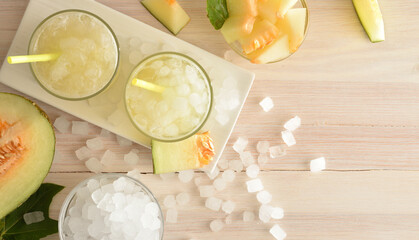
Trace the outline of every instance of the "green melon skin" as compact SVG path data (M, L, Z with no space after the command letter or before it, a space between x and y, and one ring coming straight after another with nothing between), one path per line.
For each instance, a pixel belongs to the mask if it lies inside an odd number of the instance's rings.
M54 130L46 114L33 102L21 96L9 93L4 93L0 92L0 122L7 122L15 125L6 129L3 128L3 133L0 133L0 148L12 139L19 137L23 148L20 157L16 157L14 163L10 164L0 161L0 219L1 219L18 207L38 189L49 171L54 157L56 140Z
M381 12L379 5L377 0L353 0L353 4L354 6L360 21L370 40L372 43L380 42L385 40L385 34L383 18Z

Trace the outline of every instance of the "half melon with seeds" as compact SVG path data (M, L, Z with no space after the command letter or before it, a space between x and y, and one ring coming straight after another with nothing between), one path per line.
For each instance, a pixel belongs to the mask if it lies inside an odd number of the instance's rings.
M20 205L32 194L37 190L48 173L54 157L55 145L55 136L53 128L46 114L34 103L18 95L7 93L0 93L0 197L0 220Z

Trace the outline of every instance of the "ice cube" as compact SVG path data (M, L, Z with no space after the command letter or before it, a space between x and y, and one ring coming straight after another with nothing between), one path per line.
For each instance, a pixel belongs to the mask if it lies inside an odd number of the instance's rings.
M133 65L137 65L144 57L143 53L139 52L141 51L135 50L131 52L130 53L128 58L130 64L131 63Z
M277 224L275 224L270 230L271 235L277 240L281 240L285 239L287 235L285 231Z
M104 196L104 194L101 189L98 189L94 191L91 195L91 197L94 203L98 204L103 198Z
M42 211L36 211L32 212L26 213L23 215L23 217L25 224L29 225L29 224L41 222L45 220L45 219L44 215Z
M213 232L217 232L221 231L224 227L224 223L220 220L216 219L218 220L215 220L211 221L210 226L211 231Z
M97 208L97 206L92 204L93 205L89 205L88 208L87 218L90 220L94 220L96 218L101 217L100 214L101 214L100 209Z
M150 202L146 204L144 208L145 213L148 214L153 215L151 216L157 217L159 216L159 212L160 210L158 205L156 205L158 204L154 202Z
M135 37L131 37L129 40L129 47L132 49L137 49L141 47L142 42L139 38Z
M262 222L266 223L270 221L271 217L271 215L273 208L271 206L267 205L261 205L259 209L259 218Z
M183 96L187 96L189 95L191 90L188 84L184 83L176 87L176 91L178 95ZM192 93L189 97L190 101L190 103L192 103L191 100L193 94ZM201 99L199 95L198 94L199 102ZM196 103L194 102L193 102L194 104Z
M269 151L270 143L267 141L259 141L257 144L257 151L260 153L267 153Z
M220 113L217 113L216 118L215 118L218 123L222 126L225 126L230 120L230 118L228 114L224 112Z
M162 180L167 180L172 178L176 176L177 175L173 172L168 173L160 174L158 175L160 176Z
M70 130L71 122L66 119L65 117L61 116L57 118L54 123L55 128L61 133L68 133Z
M86 141L86 144L89 149L94 150L101 150L105 147L104 146L102 139L99 137L95 137L97 138L90 139Z
M225 170L222 175L222 178L227 182L233 182L235 178L236 173L234 173L236 172L230 169L226 170Z
M233 170L237 172L241 172L243 169L243 164L241 160L232 160L230 161L229 162L229 169Z
M100 136L103 137L107 137L105 138L112 137L112 133L109 131L105 129L101 129L101 130Z
M271 202L272 200L272 196L268 191L264 190L259 192L258 192L256 196L259 203L263 204L267 204Z
M178 211L174 208L170 209L168 209L166 213L166 222L171 223L177 223L178 213Z
M214 195L215 193L215 187L214 189L213 185L203 185L205 186L200 186L199 189L200 193L200 197L210 197Z
M222 203L222 209L225 213L230 214L233 212L236 206L237 205L233 202L229 200L228 200Z
M284 124L284 128L290 131L294 131L295 130L301 126L301 119L297 116L295 116L295 117L289 120Z
M273 158L278 158L284 156L286 152L280 145L275 145L277 146L273 146L269 148L270 157Z
M89 131L89 126L87 122L79 121L72 121L72 134L83 135L87 135Z
M246 173L248 177L252 178L256 178L258 175L260 170L259 166L255 164L253 164L249 165L246 169Z
M215 211L219 211L223 202L221 199L214 197L210 197L206 199L205 206L209 209Z
M140 159L139 158L137 154L132 151L128 152L130 153L124 155L124 160L127 164L132 165L136 165L138 164Z
M267 163L269 159L267 154L263 153L264 154L259 154L258 159L258 163L261 167L262 166Z
M217 164L217 165L219 168L220 169L224 170L228 169L228 161L224 159L220 159Z
M80 160L84 160L92 156L92 151L88 148L85 146L82 147L75 151L76 157Z
M233 149L238 153L242 153L248 144L248 139L245 137L239 137L233 145Z
M233 216L232 215L228 215L227 217L226 215L225 222L227 224L232 224L233 220Z
M245 151L241 153L240 154L240 158L242 161L244 166L249 166L255 162L254 158L251 152L249 151Z
M283 141L285 142L287 146L292 146L296 144L296 141L292 132L288 130L284 131L281 132L281 133Z
M92 193L98 189L100 188L100 182L98 180L94 179L90 179L87 183L87 189L88 189L90 193Z
M120 177L112 183L113 187L116 192L123 192L126 186L127 186L127 182L128 182L127 178L123 177Z
M86 167L90 170L89 171L96 173L100 173L102 171L103 167L103 166L99 160L97 158L93 157L91 158L85 162Z
M141 52L145 55L149 55L154 53L158 51L159 47L160 46L156 43L150 42L144 42L141 46L140 48Z
M255 217L255 215L253 211L244 211L243 214L243 221L245 222L249 222L254 221Z
M278 207L273 207L271 213L271 217L274 219L282 219L284 216L284 210L282 208Z
M273 100L269 97L265 97L260 103L259 101L259 104L265 112L269 112L274 106Z
M326 169L326 162L324 157L320 157L313 160L311 160L310 165L310 171L315 172L319 172L325 169Z
M203 183L204 179L201 177L196 177L195 179L194 177L194 182L197 187L198 187Z
M133 170L132 170L128 172L127 171L127 176L134 178L134 179L139 180L141 179L141 171L139 169L135 169Z
M118 222L122 223L126 222L128 217L127 218L127 213L123 210L115 210L110 213L109 220L113 222ZM146 214L142 215L145 216L146 216Z
M190 199L190 197L188 193L184 192L177 194L176 197L176 201L178 205L183 206L189 203Z
M190 182L192 179L194 175L194 170L190 169L192 170L188 170L180 171L178 177L181 182L186 183Z
M164 199L164 206L168 208L174 208L176 205L176 199L174 195L167 195Z
M232 61L236 56L237 58L237 53L234 51L230 49L230 50L225 51L223 56L225 57L223 58L227 61L232 62Z
M159 69L158 74L160 77L164 77L170 74L171 73L171 69L169 67L165 66L163 66L163 67Z
M220 171L219 171L218 167L215 167L211 172L211 169L207 169L205 172L207 175L211 180L215 179L218 175Z
M118 135L117 134L116 139L117 141L120 146L123 147L131 146L132 144L133 143L129 140L125 138Z
M264 188L262 183L260 179L257 178L257 179L250 180L246 182L248 192L250 193L262 191L263 189Z
M214 188L218 191L221 191L225 189L226 187L226 182L222 177L218 177L220 178L215 179L213 183Z
M116 154L110 150L106 150L101 159L101 163L106 166L112 165L113 160L117 159L116 158Z

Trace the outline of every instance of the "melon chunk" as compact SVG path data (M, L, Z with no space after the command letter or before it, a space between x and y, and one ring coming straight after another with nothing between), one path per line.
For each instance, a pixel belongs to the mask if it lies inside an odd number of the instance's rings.
M48 173L54 157L55 147L55 136L53 128L44 112L40 109L32 102L20 96L7 93L0 93L0 197L0 220L20 205L33 193L37 190Z
M306 16L307 12L306 8L293 8L295 9L290 9L285 16L284 20L286 31L288 32L290 45L290 52L295 52L301 44L304 38L305 29L306 25Z
M381 12L379 5L377 0L353 0L354 7L360 20L362 25L369 37L371 42L375 43L376 42L380 42L385 40L385 35L383 18Z
M267 20L263 20L257 19L254 24L253 31L249 35L239 39L240 44L241 43L243 51L247 54L259 49L263 48L270 43L276 39L279 34L279 31L277 27Z
M289 46L289 42L288 37L287 35L283 35L269 45L262 49L260 49L256 51L249 55L250 58L252 63L261 64L263 64L276 61L285 58L290 55Z
M245 18L245 16L233 16L231 17L230 17L225 21L223 26L220 30L223 35L225 39L228 43L231 43L248 34L252 32L253 26L256 19L255 17L251 17Z
M146 9L158 20L170 31L175 35L179 33L182 28L190 21L190 18L184 10L179 4L176 0L142 0L141 2Z
M244 15L253 16L257 16L258 12L257 11L257 4L258 0L228 0L226 1L227 5L227 7L230 17L231 15L235 16Z
M283 18L289 9L290 9L296 4L298 0L259 0L258 6L259 16L268 20L273 23L275 23L278 17L279 18Z

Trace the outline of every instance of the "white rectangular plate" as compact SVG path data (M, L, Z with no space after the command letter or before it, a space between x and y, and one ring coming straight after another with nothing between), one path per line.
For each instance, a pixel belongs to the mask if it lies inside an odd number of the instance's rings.
M133 141L146 147L150 148L150 139L137 131L130 121L123 105L123 90L128 77L134 66L129 59L130 52L139 51L142 45L138 45L138 40L152 44L156 47L156 51L171 50L187 54L199 62L209 73L215 94L214 100L217 101L217 95L225 79L234 79L238 82L235 87L239 95L239 104L234 110L228 111L228 122L223 126L216 121L216 111L213 107L212 112L202 131L210 130L215 143L217 153L211 166L215 166L223 151L239 115L254 79L254 74L238 67L212 54L186 42L143 23L92 0L31 0L27 8L13 42L8 53L9 56L26 54L31 34L39 23L48 16L58 11L69 9L80 9L89 11L97 15L106 21L114 31L120 43L121 59L121 70L119 76L107 91L87 101L68 101L57 98L48 93L40 87L32 75L28 64L9 65L5 60L0 71L0 82L6 85L60 109Z

